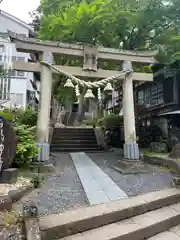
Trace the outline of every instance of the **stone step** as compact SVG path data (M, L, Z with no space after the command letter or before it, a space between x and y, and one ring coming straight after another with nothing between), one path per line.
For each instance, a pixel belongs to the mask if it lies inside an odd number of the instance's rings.
M74 147L70 148L66 148L62 147L64 148L60 147L56 148L54 147L52 147L50 148L51 152L57 153L55 152L93 152L98 151L98 153L101 149L97 147L96 148L94 147L90 148L92 147L85 147L87 148L83 147L85 148L80 147L78 148L76 147L72 148Z
M94 239L111 240L128 240L132 239L139 240L143 240L153 236L166 230L176 225L180 222L180 203L172 205L160 209L148 212L144 214L130 218L129 219L114 223L94 229L93 229L67 237L60 239L67 240L90 240Z
M69 148L73 147L74 148L79 147L77 148L81 147L79 148L89 147L93 148L95 147L96 149L97 145L96 143L89 142L91 143L82 143L84 142L78 143L77 142L71 143L66 142L54 143L52 141L51 146L51 147L60 148Z
M64 128L60 128L58 129L54 129L54 133L60 133L58 134L63 133L68 133L66 134L76 133L83 134L81 133L93 134L94 133L94 129L87 129L83 128L85 129L73 128L68 128L70 129Z
M157 234L154 236L147 239L149 240L180 240L180 225L177 226L172 228L171 228L167 231Z
M65 127L63 128L54 128L55 131L93 131L93 126L92 128L88 127L90 128L75 127Z
M73 137L74 139L79 138L89 139L90 138L95 138L95 134L88 134L84 133L80 134L79 133L75 133L71 134L73 133L69 134L63 133L64 134L58 133L60 134L57 133L53 135L53 138L57 138L55 139L60 138L69 138Z
M62 138L62 137L58 139L53 139L52 144L55 144L61 142L66 143L64 142L71 143L92 143L96 142L96 139L95 138L91 139L84 139L80 138L82 139L76 139L78 138L74 139L70 138L72 139Z
M134 238L138 240L143 239L145 235L147 238L174 226L179 222L180 224L180 204L176 204L180 200L180 190L174 188L151 193L130 198L89 207L54 215L44 217L40 219L40 227L42 235L42 239L45 240L63 238L68 240L73 239L83 240L87 238L92 240L93 239L105 240L112 239L122 239L124 240L133 238L140 233L142 234L143 238ZM115 223L127 219L126 224L122 223ZM165 208L159 210L155 210L163 207ZM165 207L173 204L171 207ZM179 209L179 212L173 209ZM136 220L136 223L131 222ZM135 218L136 215L140 215ZM151 236L151 230L153 234ZM127 236L131 236L128 239ZM82 234L77 234L82 232ZM139 223L142 222L142 225Z
M56 136L58 137L53 137L52 142L62 141L63 142L69 141L73 142L73 143L77 141L79 142L83 141L88 142L95 142L97 141L95 137L94 136L89 138L87 136L83 137L79 136L68 136L70 137L66 136L62 137L61 135L60 137Z

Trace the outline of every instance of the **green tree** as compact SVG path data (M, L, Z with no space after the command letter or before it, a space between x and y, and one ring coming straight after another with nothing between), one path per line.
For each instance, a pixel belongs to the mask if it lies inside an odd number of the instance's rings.
M76 1L69 5L63 8L61 6L61 2L57 0L50 5L49 0L43 0L41 6L42 15L41 20L41 27L39 33L39 37L43 39L57 40L61 41L74 42L98 43L104 46L128 49L130 50L143 49L155 49L159 45L164 45L171 36L169 30L175 34L177 28L178 16L176 6L178 2L174 0L168 1L172 4L165 4L165 1L161 0L122 0L118 1L110 0L93 0L89 2L83 1L80 2ZM50 7L48 11L47 10L48 3Z
M157 61L165 63L179 58L180 40L180 7L179 0L117 0L93 0L89 1L79 0L41 0L41 3L38 12L35 16L35 23L38 23L38 38L43 39L70 42L79 42L103 45L105 47L121 48L125 50L155 50L158 52L156 57ZM54 94L60 101L64 102L67 95L66 89L64 89L62 84L65 78L59 77L56 82L56 87L54 87ZM76 60L68 59L65 57L56 57L55 62L59 64L68 65L78 65L80 61ZM73 99L71 94L69 101Z

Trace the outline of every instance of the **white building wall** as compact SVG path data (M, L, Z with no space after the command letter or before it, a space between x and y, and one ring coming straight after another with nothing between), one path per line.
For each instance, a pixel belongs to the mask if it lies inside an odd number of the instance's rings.
M15 46L15 44L11 43L10 43L9 39L4 37L3 35L8 32L8 30L15 32L19 34L23 34L27 36L29 35L29 31L30 27L25 25L26 24L21 24L21 20L20 22L16 21L16 19L9 18L7 15L0 12L0 46L3 45L12 47L12 53L13 59L14 61L18 59L28 61L29 55L30 54L25 53L17 52ZM12 75L10 89L10 93L14 103L14 101L15 101L17 105L25 108L26 106L26 91L28 90L33 91L33 89L30 82L30 79L33 80L33 73L22 73L15 71L14 71ZM2 57L0 55L0 61Z

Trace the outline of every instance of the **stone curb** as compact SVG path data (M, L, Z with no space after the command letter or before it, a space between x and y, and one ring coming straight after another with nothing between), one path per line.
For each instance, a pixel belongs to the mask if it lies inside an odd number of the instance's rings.
M159 166L168 167L170 169L171 169L175 172L176 172L177 175L180 176L180 162L177 162L177 161L173 159L169 159L161 157L147 155L143 155L142 158L143 161L150 164L161 165Z
M94 206L89 207L75 210L73 211L68 211L64 213L51 215L41 218L39 222L42 240L56 239L60 238L67 237L74 234L103 226L112 223L119 221L154 210L166 206L176 203L180 201L180 190L173 188L166 190L160 191L134 197L127 199Z
M40 232L39 227L39 222L37 218L34 218L30 219L32 218L28 219L29 218L25 219L24 220L26 232L26 239L29 240L41 240Z

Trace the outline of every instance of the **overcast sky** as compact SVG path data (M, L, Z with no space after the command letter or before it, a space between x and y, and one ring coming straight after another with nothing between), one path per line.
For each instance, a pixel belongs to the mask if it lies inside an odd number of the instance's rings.
M24 21L28 23L32 20L31 19L29 15L29 11L30 12L34 10L39 6L40 0L3 0L1 4L0 2L0 9L15 16Z

